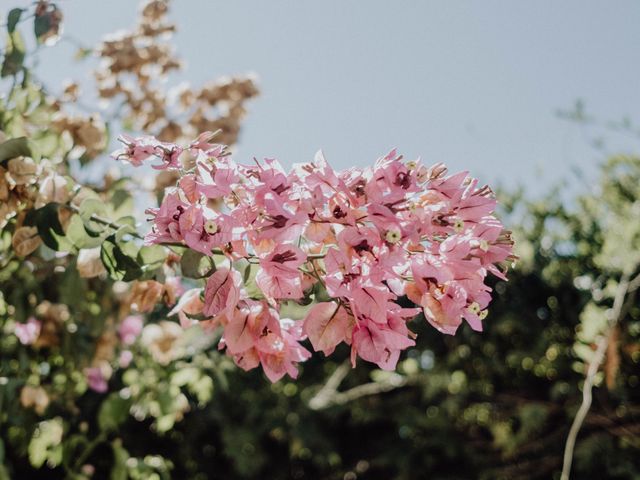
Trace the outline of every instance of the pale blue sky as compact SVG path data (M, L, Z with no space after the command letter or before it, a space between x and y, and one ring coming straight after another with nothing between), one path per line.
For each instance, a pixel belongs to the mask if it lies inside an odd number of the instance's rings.
M488 181L529 184L535 192L550 180L566 175L574 165L591 175L602 155L588 147L581 129L556 117L555 110L571 106L577 98L584 98L589 111L604 120L618 119L626 115L640 121L640 2L634 0L600 1L424 1L270 0L235 1L174 0L171 15L177 22L176 47L188 64L181 77L195 84L225 74L256 72L263 94L251 104L238 150L239 160L274 155L286 164L309 160L320 147L333 165L340 168L370 162L395 146L408 157L420 155L428 162L445 161L453 170L466 169ZM132 25L138 5L135 0L62 0L67 32L91 45L105 33ZM74 49L68 44L61 44L42 56L40 72L50 85L80 70L69 61ZM640 142L613 135L613 150L640 151ZM3 5L20 1L0 0Z

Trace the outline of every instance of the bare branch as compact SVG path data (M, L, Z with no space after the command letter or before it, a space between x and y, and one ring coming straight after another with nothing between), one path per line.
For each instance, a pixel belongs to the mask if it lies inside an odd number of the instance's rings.
M577 436L591 406L592 400L592 393L596 375L604 359L605 353L615 327L620 320L626 313L626 307L625 297L630 291L630 287L634 287L634 290L640 286L640 275L633 280L633 285L630 284L628 274L624 274L621 279L617 288L612 309L608 313L608 318L607 327L603 336L599 339L594 356L589 366L583 387L583 396L581 404L572 423L565 445L561 480L569 480L570 476L574 450Z

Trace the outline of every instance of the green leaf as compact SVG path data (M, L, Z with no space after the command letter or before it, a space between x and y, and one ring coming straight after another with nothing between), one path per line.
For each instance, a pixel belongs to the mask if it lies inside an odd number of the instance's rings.
M136 227L136 222L135 217L131 216L124 216L117 218L117 219L114 223L118 224L119 225L128 225L132 227Z
M133 199L128 190L120 189L116 189L113 193L111 197L110 202L113 206L114 212L114 217L129 215L133 210L134 204Z
M159 245L154 245L152 246L143 246L139 251L137 257L138 262L147 270L153 270L160 267L164 262L166 258L166 252L165 248Z
M194 383L189 385L189 389L192 393L196 395L199 405L202 406L206 405L212 398L214 386L213 381L210 376L201 376L199 380Z
M42 239L44 244L56 251L74 251L74 245L65 237L65 233L59 219L58 214L59 204L55 203L50 203L32 212L25 221L25 223L36 226L39 234Z
M31 156L32 152L28 141L26 137L18 137L6 141L0 144L0 162L14 158L22 156Z
M101 430L104 432L116 431L127 419L129 415L129 410L131 406L130 400L124 399L117 393L114 392L107 397L103 402L98 413L98 424Z
M171 375L171 384L181 387L190 384L195 384L199 379L201 375L199 369L195 367L186 367L182 368Z
M138 252L138 248L134 244L130 243L125 243L124 239L127 235L132 236L136 233L136 229L133 226L126 224L121 225L115 233L115 242L119 244L123 250L127 249L126 253L132 257L136 257ZM135 246L135 249L131 248Z
M5 77L15 75L23 69L23 64L25 56L25 48L23 38L17 30L8 35L7 48L5 52L4 60L0 72L0 77L4 78Z
M105 225L92 219L94 215L99 217L105 214L106 208L104 202L96 198L87 198L79 205L79 214L84 224L86 230L91 234L100 234L105 231L108 227Z
M7 23L7 29L10 34L14 32L24 10L20 8L15 8L9 11Z
M111 235L102 245L101 252L101 258L112 279L116 280L131 281L140 277L143 272L140 266L133 257L122 251L129 248L125 243L122 248L116 243L115 235Z
M80 453L81 454L88 444L88 440L86 434L75 434L66 439L63 445L63 455L62 459L64 464L71 465Z
M205 277L212 268L211 262L208 257L201 253L193 250L186 250L181 259L181 268L183 276L196 279Z
M108 233L101 236L95 236L88 233L80 216L76 214L72 216L67 227L66 235L68 240L78 249L85 248L94 248L100 246L104 241Z
M61 462L63 450L62 446L63 432L64 428L61 418L57 417L48 421L40 422L33 435L28 448L29 459L33 467L40 468L46 462L51 467L55 467Z
M126 480L129 478L126 464L129 457L129 453L123 448L121 440L117 439L112 442L112 446L114 457L114 463L111 471L110 480Z
M248 273L245 277L244 285L249 298L256 299L263 299L264 295L261 289L257 286L256 279L257 274L259 269L255 268L251 268Z
M34 33L38 42L42 42L41 37L45 35L50 31L52 26L51 23L51 16L47 14L43 14L45 15L40 15L35 17L34 22Z

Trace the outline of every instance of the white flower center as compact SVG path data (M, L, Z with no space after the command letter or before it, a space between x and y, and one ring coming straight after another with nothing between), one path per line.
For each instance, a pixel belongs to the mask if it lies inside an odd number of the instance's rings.
M207 220L204 225L204 228L206 232L210 235L215 235L218 231L218 225L212 220Z
M468 307L468 311L473 314L477 315L479 314L481 310L480 305L476 302L472 302Z
M397 243L401 238L401 232L397 229L392 229L387 231L385 235L385 239L388 243L393 244Z

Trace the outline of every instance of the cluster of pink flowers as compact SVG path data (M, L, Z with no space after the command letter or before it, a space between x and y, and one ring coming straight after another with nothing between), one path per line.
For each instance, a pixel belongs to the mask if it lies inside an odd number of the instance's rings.
M449 176L442 163L428 168L419 161L405 161L394 151L377 160L373 167L334 171L319 152L312 163L296 165L287 173L274 158L244 166L234 162L223 145L209 143L211 134L203 134L195 142L183 147L149 138L120 138L125 147L113 155L138 166L151 157L160 161L154 168L175 169L181 174L176 186L167 190L159 208L148 209L154 226L145 239L149 244L179 243L206 255L223 254L227 258L207 280L204 288L187 291L173 310L186 325L196 316L224 329L221 346L245 370L261 365L272 382L287 374L296 377L296 364L311 355L299 342L307 338L315 350L330 355L341 341L351 346L353 364L358 356L385 369L394 369L401 351L414 344L414 337L406 322L422 312L429 323L443 333L453 334L465 319L474 330L481 330L492 290L484 283L489 271L502 279L512 256L513 240L493 214L496 204L492 191L464 173ZM318 282L332 300L314 304L302 322L279 318L281 302L301 300L319 289ZM255 283L263 295L249 297L239 267L258 264ZM396 300L406 295L417 307L403 309Z

